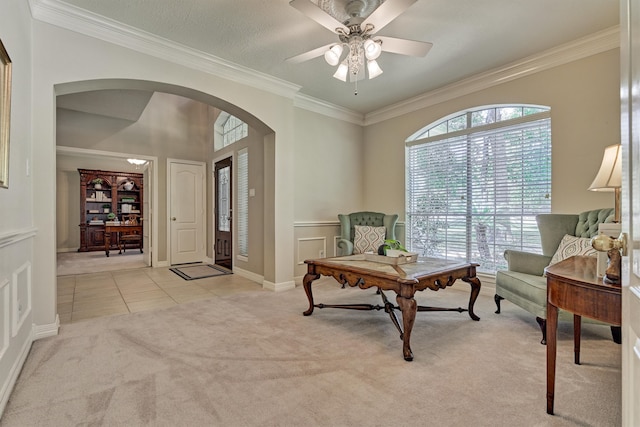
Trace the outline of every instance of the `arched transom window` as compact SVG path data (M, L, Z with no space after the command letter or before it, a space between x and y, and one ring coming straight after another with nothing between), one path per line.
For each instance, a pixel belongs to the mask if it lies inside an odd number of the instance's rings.
M225 112L221 112L215 122L214 141L214 150L218 150L236 142L248 136L248 124L230 114Z

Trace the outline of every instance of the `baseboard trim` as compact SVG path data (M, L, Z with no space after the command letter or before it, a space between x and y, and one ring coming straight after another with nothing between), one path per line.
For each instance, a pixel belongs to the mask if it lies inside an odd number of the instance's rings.
M56 314L56 319L54 323L50 324L42 325L33 325L33 332L34 340L45 338L58 335L60 324L59 316Z
M294 289L295 289L295 281L290 281L278 283L268 282L270 281L263 280L262 284L264 289L273 291L278 292Z
M29 353L34 338L30 336L23 345L18 358L10 370L10 374L0 390L0 419L1 419L10 396L12 392L18 377Z
M242 269L243 268L234 267L233 269L233 273L246 278L259 284L263 284L264 282L264 276Z

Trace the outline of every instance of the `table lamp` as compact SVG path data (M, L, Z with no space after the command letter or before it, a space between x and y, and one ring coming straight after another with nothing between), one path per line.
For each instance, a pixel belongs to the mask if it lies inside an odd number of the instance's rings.
M600 168L594 180L588 189L592 191L612 191L615 193L614 212L614 221L619 223L621 219L620 205L621 193L621 144L616 144L606 147Z
M612 191L615 193L614 210L614 221L619 226L621 219L620 205L621 193L621 144L615 144L610 146L606 147L600 168L594 180L589 188L592 191ZM608 258L608 264L603 279L605 283L612 284L620 284L621 261L620 256L620 247L614 245L613 243L618 241L600 232L599 235L592 239L592 246L603 255L598 255L599 260L598 265L600 271L600 265L606 261L600 258L606 253Z

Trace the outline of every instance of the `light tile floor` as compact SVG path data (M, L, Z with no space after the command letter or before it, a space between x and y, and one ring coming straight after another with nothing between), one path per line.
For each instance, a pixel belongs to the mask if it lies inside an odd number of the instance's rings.
M71 323L97 317L130 313L167 307L191 301L218 297L241 292L253 291L261 289L260 284L235 274L219 276L188 281L181 278L167 268L149 268L61 276L57 277L58 311L61 323Z

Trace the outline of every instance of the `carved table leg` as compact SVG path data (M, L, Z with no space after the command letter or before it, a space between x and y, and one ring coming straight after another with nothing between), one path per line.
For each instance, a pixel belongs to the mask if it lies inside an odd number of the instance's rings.
M413 297L407 298L397 295L396 300L402 312L404 332L403 337L403 356L406 361L413 361L413 354L410 345L410 340L412 329L414 324L417 311L417 303Z
M481 286L480 280L476 277L469 277L461 279L471 285L471 292L468 309L469 314L472 320L478 321L481 319L474 313L473 308L476 300L479 294Z
M312 288L311 286L313 281L318 279L321 276L318 274L307 273L303 279L303 284L305 292L309 301L309 309L302 313L306 316L312 315L314 308L314 304L312 292Z

